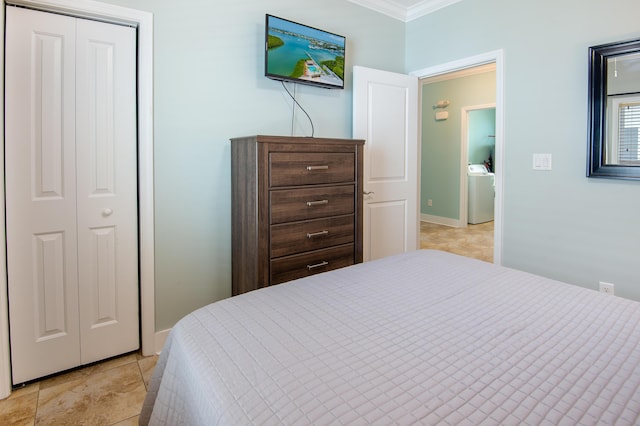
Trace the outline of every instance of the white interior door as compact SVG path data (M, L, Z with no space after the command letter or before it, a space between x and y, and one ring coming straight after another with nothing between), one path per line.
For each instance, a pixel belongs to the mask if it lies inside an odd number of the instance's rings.
M6 119L5 151L8 289L13 383L19 383L138 348L138 285L135 75L135 29L13 7L7 7L6 31L5 115Z
M365 139L364 154L364 181L363 256L366 261L417 249L419 240L418 189L419 142L418 137L418 81L416 77L356 66L354 70L354 91L353 110L354 121L353 138Z

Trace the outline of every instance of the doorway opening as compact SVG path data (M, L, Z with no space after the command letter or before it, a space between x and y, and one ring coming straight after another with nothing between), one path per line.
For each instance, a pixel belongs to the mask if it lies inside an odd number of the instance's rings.
M503 54L500 50L421 70L410 73L420 78L421 111L421 178L420 203L421 221L435 222L436 225L460 232L477 226L468 224L468 143L465 129L468 123L467 112L479 108L495 108L495 131L491 137L493 143L491 160L495 173L495 181L494 218L491 229L493 262L501 265L502 255L502 213L503 151L504 147L503 134ZM475 90L468 90L456 86L456 80L461 78L483 80L478 76L483 74L485 83L489 79L490 98L478 98ZM425 144L425 136L429 129L438 126L440 131L448 125L450 132L441 133L439 142L435 147ZM425 88L430 84L449 80L451 84L443 84L432 93L425 95ZM463 124L463 115L467 121Z

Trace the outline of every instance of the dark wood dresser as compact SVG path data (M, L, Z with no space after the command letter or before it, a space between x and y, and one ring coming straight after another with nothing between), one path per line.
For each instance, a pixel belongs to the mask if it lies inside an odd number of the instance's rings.
M362 206L363 200L362 173L363 140L269 136L253 136L231 139L232 227L232 295L362 262Z

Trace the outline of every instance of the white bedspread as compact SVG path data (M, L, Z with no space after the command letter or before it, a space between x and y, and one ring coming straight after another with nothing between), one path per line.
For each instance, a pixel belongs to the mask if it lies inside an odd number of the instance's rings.
M346 268L244 294L209 305L185 317L174 327L158 362L140 420L141 424L164 425L202 425L451 424L532 424L639 424L640 416L640 303L439 251L419 251Z

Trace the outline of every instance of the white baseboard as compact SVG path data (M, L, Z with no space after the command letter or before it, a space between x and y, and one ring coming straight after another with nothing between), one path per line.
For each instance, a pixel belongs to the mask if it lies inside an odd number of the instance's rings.
M462 228L468 225L463 223L458 219L454 219L443 217L424 214L420 214L420 220L426 222L453 227Z
M155 333L155 352L156 354L160 354L168 336L171 330L172 329L165 329L167 330L160 331Z

